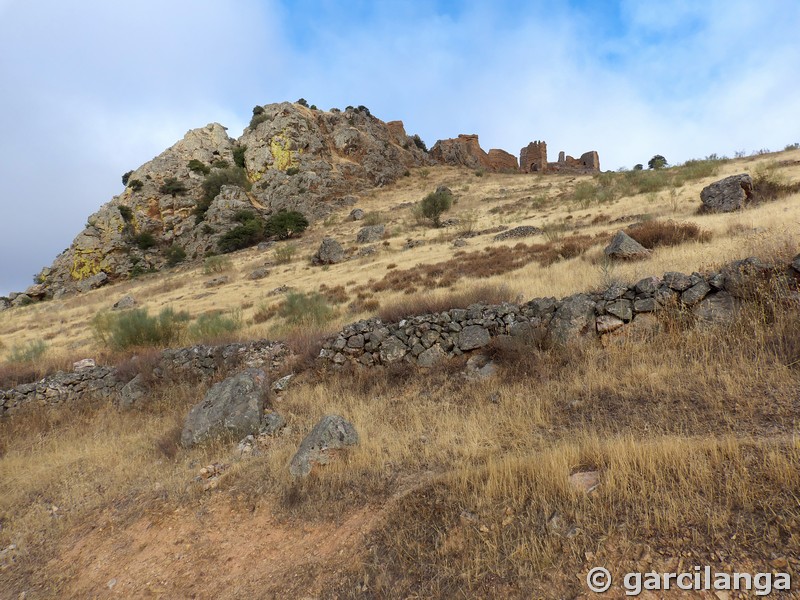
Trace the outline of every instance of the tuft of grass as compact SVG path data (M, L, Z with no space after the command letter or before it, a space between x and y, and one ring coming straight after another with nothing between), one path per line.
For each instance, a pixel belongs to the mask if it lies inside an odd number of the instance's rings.
M189 327L188 331L191 338L198 341L205 341L214 340L237 331L242 327L242 322L241 311L235 310L226 314L220 311L200 315L194 323Z
M205 258L203 265L203 274L208 275L222 273L229 271L233 268L233 261L228 257L216 255Z
M334 311L325 297L318 293L299 293L293 292L288 294L286 298L279 308L278 314L292 325L309 326L322 326L331 320L334 315Z
M490 305L513 301L513 293L504 286L498 286L477 285L460 292L454 292L444 295L433 295L429 294L417 295L381 308L378 315L384 322L395 322L410 316L443 312L455 308L465 308L473 304L480 303Z
M177 342L181 337L184 331L186 323L190 318L188 312L176 312L171 308L166 308L161 311L158 316L150 316L146 308L141 308L119 313L103 312L97 314L93 319L91 324L94 334L101 343L114 350L122 350L134 347L157 346L168 346Z

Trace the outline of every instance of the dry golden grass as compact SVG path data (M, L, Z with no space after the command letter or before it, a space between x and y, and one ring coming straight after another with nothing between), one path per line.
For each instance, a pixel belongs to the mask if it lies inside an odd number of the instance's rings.
M237 521L261 507L294 523L335 522L363 506L376 514L365 531L371 548L326 586L347 596L364 580L377 597L524 597L533 590L549 598L580 593L579 574L592 564L585 556L590 551L606 566L665 564L688 551L692 561L735 568L768 564L774 558L800 556L800 446L796 434L800 380L800 316L781 300L785 291L765 282L761 301L746 307L732 326L708 330L689 328L680 315L664 314L663 335L606 349L591 344L570 351L542 350L535 343L493 352L501 373L486 381L468 381L462 377L463 358L428 372L408 367L323 374L307 371L275 406L289 421L288 433L270 440L261 456L240 460L231 439L188 452L174 446L177 425L204 389L186 386L167 389L146 411L121 414L106 406L90 404L17 417L1 423L4 444L0 464L0 546L17 543L16 563L0 575L0 586L10 590L41 589L55 596L91 569L93 562L74 564L72 573L60 573L48 562L67 541L101 527L122 538L145 516L157 535L160 520L180 509L190 514L216 498L228 502ZM286 465L306 431L327 412L345 415L359 430L361 445L301 483L291 481ZM200 466L210 463L230 463L216 491L205 492L192 480ZM568 483L570 473L588 469L600 471L600 486L590 495L575 492ZM132 560L138 550L119 544L114 561ZM223 531L217 534L220 545L231 541Z
M692 272L752 254L784 261L795 255L800 211L797 194L732 215L695 215L700 189L712 179L754 167L770 157L724 163L714 177L684 184L677 194L640 195L588 206L568 200L568 191L585 178L483 175L443 167L418 173L363 196L358 204L385 222L392 236L376 256L319 269L306 264L324 234L352 241L361 224L333 218L298 241L298 258L283 266L254 249L232 255L231 284L206 290L200 268L190 266L61 301L0 313L1 350L49 335L51 361L98 351L87 326L93 315L130 292L154 312L166 305L198 315L212 310L240 308L247 326L240 336L280 335L301 355L294 367L305 369L274 406L289 421L287 432L268 441L259 456L242 459L229 439L189 451L176 447L177 430L189 406L201 398L205 387L184 385L162 389L145 410L125 414L95 402L19 415L0 424L0 549L16 543L18 550L0 572L0 589L36 597L104 594L112 576L129 597L144 597L152 582L170 578L170 596L380 597L573 597L586 591L580 581L588 568L677 570L679 561L757 572L783 559L794 573L800 566L800 443L798 439L800 372L800 317L785 288L764 281L759 301L744 308L732 326L694 329L689 314L663 313L660 336L603 347L588 344L568 351L545 348L537 339L495 343L487 351L499 365L499 375L479 382L463 378L464 356L429 372L406 367L324 374L307 367L322 330L287 324L278 314L285 294L269 295L278 286L325 295L336 308L328 329L378 311L417 300L400 289L377 289L388 277L424 277L415 283L427 306L442 306L458 295L470 301L484 284L511 296L562 296L616 279L629 280L673 270ZM445 218L467 214L471 230L526 223L546 228L548 235L519 242L493 242L491 234L470 238L465 249L453 248L446 234L415 225L410 207L397 208L442 184L450 186L459 201ZM656 248L649 261L611 266L602 260L603 239L645 215L695 224L712 239ZM356 425L361 444L299 484L290 478L286 465L306 432L325 413L340 413ZM439 281L470 253L519 260L514 269L462 272L445 288L427 289L433 268ZM292 546L311 539L315 548L332 548L325 563L310 570ZM228 463L216 490L204 492L194 476L207 463ZM270 557L272 572L246 552L250 546L266 553L281 522L289 541ZM569 486L570 473L598 470L601 484L588 496ZM778 170L789 181L800 180L796 150ZM268 264L272 274L255 282L244 278L249 270ZM359 538L337 538L357 514ZM69 550L101 543L110 555ZM234 547L230 562L217 560L214 548ZM158 562L144 560L152 547L169 549ZM404 251L407 238L423 240L426 244ZM242 522L252 539L242 539ZM233 587L228 574L241 574Z

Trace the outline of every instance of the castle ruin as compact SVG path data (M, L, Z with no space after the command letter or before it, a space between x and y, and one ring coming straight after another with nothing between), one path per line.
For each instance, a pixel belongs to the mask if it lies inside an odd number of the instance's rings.
M596 173L600 171L599 154L595 151L590 151L583 154L578 159L565 155L564 151L559 152L558 162L548 162L546 142L536 141L521 149L519 167L522 172L529 173L541 172L558 173L570 173L579 174Z

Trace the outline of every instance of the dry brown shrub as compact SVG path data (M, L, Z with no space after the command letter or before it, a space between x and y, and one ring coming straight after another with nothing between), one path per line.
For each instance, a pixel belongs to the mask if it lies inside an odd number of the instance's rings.
M631 225L624 231L631 237L646 248L653 249L657 247L674 246L691 241L706 243L711 240L712 232L702 229L695 223L684 223L671 220L666 221L652 220Z

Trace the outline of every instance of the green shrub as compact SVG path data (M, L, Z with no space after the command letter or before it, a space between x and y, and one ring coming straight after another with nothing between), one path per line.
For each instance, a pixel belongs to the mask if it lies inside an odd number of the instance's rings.
M261 112L254 114L249 124L249 129L254 129L260 124L268 120L268 115L264 113L264 109L261 107L255 107L261 109Z
M660 169L666 167L668 163L664 156L660 155L654 155L648 162L648 167L651 169Z
M423 199L420 205L420 209L422 216L432 221L435 227L441 227L441 215L451 207L453 199L452 194L446 191L437 191L429 194Z
M189 335L193 340L200 341L217 338L225 334L232 333L240 329L242 325L241 311L233 311L227 315L221 312L217 312L201 315L189 328Z
M203 271L205 275L218 274L232 269L233 264L230 258L222 256L209 256L204 261L204 267Z
M233 151L233 156L234 164L239 167L243 169L245 168L245 154L247 150L247 146L245 145L243 146L237 146Z
M299 167L293 166L288 168L287 168L285 172L287 175L292 176L297 175L300 171Z
M206 165L202 162L197 159L193 159L188 162L188 167L190 171L201 174L206 175L211 171L210 167Z
M220 252L227 253L252 246L263 240L264 236L264 225L262 220L253 218L244 222L222 236L218 241L217 246Z
M303 98L299 98L296 103L304 107L308 108L309 106L308 102Z
M8 361L12 363L24 363L36 361L43 356L47 349L45 342L41 340L33 340L21 345L16 345L11 348L8 357Z
M168 194L174 197L185 194L188 190L184 184L175 178L167 178L159 188L159 192L163 194Z
M279 310L279 315L284 318L290 323L294 325L310 325L317 326L322 325L329 321L334 315L334 311L323 296L318 293L289 293Z
M282 246L275 248L274 253L274 259L277 264L286 264L290 262L296 253L297 249L295 245L291 244L287 244Z
M290 238L303 233L309 224L308 220L303 214L298 211L279 211L268 218L265 223L264 234L269 237L273 237L281 240Z
M226 169L230 167L230 163L226 160L221 158L218 158L211 163L211 167L217 169Z
M425 143L418 134L414 134L411 138L416 147L424 152L428 152L428 149Z
M185 260L187 256L185 250L181 246L177 244L172 244L165 252L165 256L167 260L167 264L170 268L174 266Z
M131 208L126 206L119 206L118 209L122 218L125 222L130 222L133 216L133 212Z
M198 223L203 220L208 209L211 203L220 192L223 185L235 185L247 190L251 189L251 184L246 175L245 171L239 167L231 167L224 169L215 171L206 176L202 184L203 195L197 204L194 212Z
M137 179L134 179L129 181L128 186L129 187L134 191L138 191L143 187L143 183L142 181Z
M148 315L147 309L142 308L118 313L103 312L97 314L92 321L92 328L99 341L105 345L115 350L122 350L134 347L147 346L165 346L176 343L180 338L189 319L188 312L176 312L171 308L164 308L157 317Z
M130 170L122 175L122 181L123 185L127 187L130 177L133 173L133 170Z
M151 233L147 232L143 232L133 237L133 241L142 251L147 250L155 246L157 242L155 238Z

